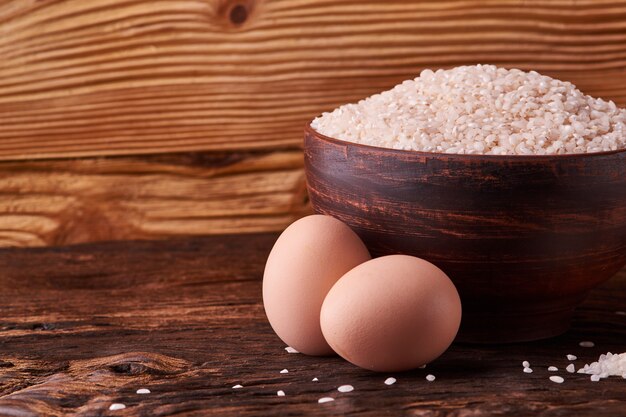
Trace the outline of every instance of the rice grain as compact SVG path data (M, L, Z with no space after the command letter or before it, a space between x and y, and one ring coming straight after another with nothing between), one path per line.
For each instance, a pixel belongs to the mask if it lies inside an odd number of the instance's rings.
M393 385L396 381L396 379L392 377L387 378L384 382L387 385Z
M559 383L559 384L564 382L564 378L563 378L559 376L550 376L549 378L552 382Z
M535 72L501 68L491 65L474 65L434 71L426 69L415 79L405 81L390 90L373 95L356 103L344 105L313 120L310 126L320 133L340 140L393 149L453 154L524 155L556 155L612 151L626 148L626 109L620 109L613 102L585 95L570 82L561 81Z

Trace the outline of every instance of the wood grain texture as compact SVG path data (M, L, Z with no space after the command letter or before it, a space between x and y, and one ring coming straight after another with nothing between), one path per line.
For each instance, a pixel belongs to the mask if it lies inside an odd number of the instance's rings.
M236 149L267 148L300 144L302 125L320 112L388 88L402 80L415 77L424 67L445 67L478 62L533 69L576 83L584 91L626 105L626 0L481 1L215 0L46 0L6 0L0 6L0 160Z
M573 329L558 338L527 344L480 346L454 344L448 352L423 370L389 375L363 371L336 357L318 358L286 353L265 318L261 302L261 278L264 262L277 235L250 235L177 239L169 241L100 243L68 247L0 250L0 288L4 297L0 309L0 416L99 416L104 415L147 416L329 416L383 416L466 417L531 415L541 417L574 416L614 417L624 415L624 380L616 376L593 384L586 375L565 373L566 354L577 354L576 367L597 359L600 353L625 351L626 316L615 313L623 310L626 297L626 270L593 292L576 314ZM566 382L561 385L548 381L550 364L558 367ZM112 402L126 403L126 410L111 412L107 409ZM355 391L343 394L335 390L342 384L353 384ZM534 373L522 373L522 360L530 361ZM594 340L595 348L579 348L580 340ZM335 396L334 403L317 404L318 397ZM389 376L397 377L397 384L388 387L382 383ZM150 388L152 395L136 395L137 388ZM430 384L424 378L429 372L438 378ZM285 390L287 397L277 397L277 390ZM230 388L237 383L245 387L239 390ZM289 374L278 372L287 367Z
M107 240L164 238L169 236L226 233L244 233L284 229L288 224L309 211L302 168L303 163L301 151L279 150L272 152L202 153L90 159L17 162L0 163L0 246L43 246Z

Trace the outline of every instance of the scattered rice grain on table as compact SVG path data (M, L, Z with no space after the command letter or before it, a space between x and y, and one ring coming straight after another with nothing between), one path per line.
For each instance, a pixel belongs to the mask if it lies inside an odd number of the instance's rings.
M383 382L387 385L392 385L398 380L394 379L396 378L390 377L388 378Z
M136 393L141 395L142 394L149 394L152 392L149 389L145 388L141 388L136 391Z
M559 383L559 384L564 382L564 378L563 378L559 376L550 376L549 378L552 382Z
M125 409L126 407L126 405L121 403L114 403L109 406L109 410L113 411Z
M426 380L430 382L431 382L435 381L436 377L434 375L430 374L426 376Z
M353 104L346 104L313 120L310 126L321 134L342 140L368 145L395 149L454 154L528 155L553 155L601 152L626 148L626 109L619 109L614 102L585 95L570 82L557 80L534 71L526 72L516 69L499 68L493 65L462 66L447 70L423 70L418 78L404 82L387 91L372 96Z
M320 404L334 401L334 398L330 397L325 397L318 399L318 403L320 403Z
M341 385L343 386L339 386L337 389L339 392L346 393L350 392L354 390L354 387L351 385Z

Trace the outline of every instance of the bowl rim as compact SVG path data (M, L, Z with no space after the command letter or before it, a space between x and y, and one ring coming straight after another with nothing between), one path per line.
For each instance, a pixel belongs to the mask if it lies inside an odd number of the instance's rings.
M339 145L348 146L369 151L374 151L391 154L403 155L407 156L410 155L421 158L447 159L485 161L496 161L500 162L519 161L543 161L547 162L586 158L609 156L621 154L626 154L626 148L609 151L586 153L577 153L554 155L538 155L534 154L528 155L502 155L480 154L454 154L430 152L411 150L395 149L363 144L342 140L327 136L317 131L311 126L312 120L305 124L304 131L322 140Z

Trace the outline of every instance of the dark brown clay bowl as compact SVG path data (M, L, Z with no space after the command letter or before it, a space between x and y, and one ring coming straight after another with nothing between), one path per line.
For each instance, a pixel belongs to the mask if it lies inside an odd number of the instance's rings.
M556 336L568 329L573 311L591 289L611 277L626 264L626 150L584 155L538 156L453 155L394 150L350 143L323 136L306 126L304 147L306 176L311 203L316 212L333 216L347 223L363 239L373 256L401 253L423 258L435 264L448 274L459 290L463 305L463 319L457 341L489 343L527 341Z

